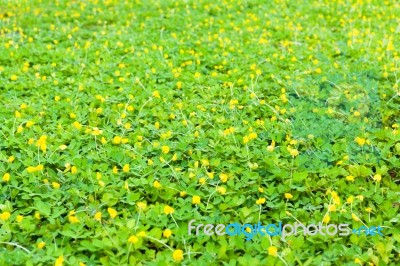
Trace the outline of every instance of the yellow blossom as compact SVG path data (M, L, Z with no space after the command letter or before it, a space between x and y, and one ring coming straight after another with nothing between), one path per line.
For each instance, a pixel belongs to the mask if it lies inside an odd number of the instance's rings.
M43 249L46 244L46 243L42 241L43 242L39 242L37 245L38 249Z
M102 130L98 129L100 128L94 127L92 133L92 135L97 136L102 134Z
M16 217L16 221L19 223L23 221L22 220L24 219L24 216L23 215L19 215Z
M123 172L125 172L125 173L129 172L130 169L129 164L125 164L123 167Z
M353 212L351 215L353 220L355 221L359 221L359 218L357 216L357 214L356 216Z
M268 249L268 254L272 256L276 256L275 257L277 256L277 248L274 246L270 246Z
M7 163L12 163L15 159L15 157L14 156L10 156L7 161L9 162Z
M265 198L258 198L260 199L256 200L256 204L259 205L263 204L267 201L266 200Z
M63 266L64 259L62 255L58 257L55 262L54 266Z
M128 242L134 244L136 244L139 240L137 236L133 235L132 235L128 238Z
M94 218L96 221L101 221L102 215L102 213L98 211L98 212L95 213Z
M272 139L271 145L268 146L267 149L270 153L271 152L274 150L275 145L275 141L273 140Z
M228 178L228 175L224 173L221 173L219 176L219 177L222 183L223 181L223 183L227 182Z
M163 235L165 238L169 238L172 234L172 231L169 229L167 229L163 231Z
M115 166L114 165L112 172L114 173L112 174L117 174L118 172L118 168Z
M137 202L137 205L139 209L143 211L147 208L147 204L144 202Z
M201 200L202 199L198 196L193 196L192 199L192 204L200 204Z
M153 182L153 186L157 189L159 189L163 186L159 183L160 182L156 180L156 181Z
M372 177L374 178L372 179L378 182L380 182L382 178L380 174L376 174Z
M110 207L107 209L107 210L111 218L114 219L118 214L116 210Z
M0 220L1 220L5 221L9 219L11 215L10 213L6 211L6 212L1 213L0 216Z
M226 188L224 187L217 187L217 191L222 195L224 195L226 192Z
M154 91L152 94L152 96L156 98L160 98L160 95L158 91Z
M327 214L326 214L323 219L323 223L328 224L330 220L330 216Z
M179 249L178 249L174 251L172 255L174 261L179 262L183 260L183 251Z
M355 140L355 141L358 145L363 146L365 144L366 140L365 138L356 137Z
M285 193L284 195L286 199L292 199L293 197L294 196L290 193Z
M73 124L73 126L77 129L81 129L82 127L82 125L77 121L76 120Z
M5 173L3 176L3 180L4 182L8 182L10 179L10 174L9 173Z
M162 146L161 149L162 147L162 152L165 154L169 153L170 149L168 146Z
M167 214L172 214L174 212L174 208L171 207L167 205L165 206L164 207L164 213Z
M115 136L113 139L113 143L116 144L120 144L122 140L123 139L119 136Z
M79 223L79 219L75 216L72 215L68 217L70 223L75 224L75 223Z

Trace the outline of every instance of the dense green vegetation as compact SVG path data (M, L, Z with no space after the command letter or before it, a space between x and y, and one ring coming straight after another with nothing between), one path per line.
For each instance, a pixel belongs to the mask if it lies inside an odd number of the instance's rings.
M400 92L399 88L400 6L397 1L282 1L209 1L31 0L0 1L0 258L0 265L228 265L400 265L399 189L400 175ZM384 235L315 236L265 237L257 236L249 242L242 236L188 236L188 222L193 219L200 223L296 223L349 224L351 228L382 226Z

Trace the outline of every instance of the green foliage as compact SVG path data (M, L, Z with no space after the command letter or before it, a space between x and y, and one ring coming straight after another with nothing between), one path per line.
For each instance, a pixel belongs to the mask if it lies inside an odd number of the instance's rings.
M0 8L0 161L0 265L173 265L180 262L186 265L370 265L399 265L400 233L399 222L400 92L398 86L400 5L395 1L317 1L312 4L295 1L121 1L115 0L65 1L2 1ZM247 242L243 236L197 236L187 234L187 223L193 219L200 223L295 223L347 223L356 228L363 226L383 226L385 236L290 236L284 241L277 236L271 238L258 236Z

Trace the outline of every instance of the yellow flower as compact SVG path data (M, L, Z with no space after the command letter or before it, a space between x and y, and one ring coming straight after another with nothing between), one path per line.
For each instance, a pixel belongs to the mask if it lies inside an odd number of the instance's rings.
M32 166L29 166L27 169L28 172L31 173L36 171L36 168Z
M380 174L376 174L373 176L373 180L378 181L376 182L380 182L382 177L381 176Z
M170 149L168 146L162 146L162 152L165 154L169 153Z
M114 219L118 214L116 210L110 207L107 209L107 210L111 218Z
M10 80L12 81L16 81L18 78L18 76L16 75L11 75Z
M118 168L115 166L114 165L112 172L114 173L112 174L117 174L118 172Z
M359 221L359 219L353 212L352 215L351 215L353 220L355 221Z
M23 221L22 220L24 219L24 216L23 215L19 215L16 217L16 221L19 223Z
M200 78L201 76L202 75L198 72L197 71L194 75L195 78Z
M137 243L139 239L138 238L137 236L133 235L132 235L128 238L128 242L133 244Z
M122 140L123 139L119 136L115 136L113 139L113 143L116 144L120 144Z
M226 188L224 187L217 187L217 190L220 194L224 195L226 192Z
M75 224L75 223L79 223L79 219L75 216L72 215L68 217L70 223Z
M268 146L267 149L270 153L271 152L274 150L275 145L275 141L273 140L272 139L271 145Z
M34 124L34 122L32 121L27 121L26 126L28 128L32 127Z
M76 166L72 166L71 168L71 172L72 174L76 174L77 172L78 171Z
M228 178L228 175L224 173L223 173L219 175L219 177L222 183L223 181L223 183L227 182Z
M373 212L372 211L372 208L371 207L367 207L366 209L365 207L365 211L369 213Z
M156 98L160 98L160 95L158 91L154 91L152 94L152 96Z
M43 249L46 244L46 243L42 241L43 242L39 242L37 245L38 249Z
M59 189L60 188L60 184L56 182L52 182L52 185L54 189Z
M293 197L294 196L290 193L285 193L284 195L286 199L292 199Z
M362 261L358 258L355 258L354 263L362 265Z
M298 156L299 152L297 149L290 149L290 154L292 157L293 158L297 156Z
M172 231L169 229L167 229L163 231L163 235L165 238L169 238L172 234Z
M325 215L323 219L323 223L328 224L330 220L330 216L328 214L326 215Z
M55 101L59 101L61 99L60 96L55 96L54 99Z
M268 249L268 254L272 256L276 256L275 257L277 256L277 248L274 246L270 246Z
M362 146L366 143L366 139L364 138L357 137L356 136L355 141L358 145Z
M183 197L187 195L187 192L183 191L181 191L180 194L181 197Z
M77 121L76 120L73 124L73 126L77 129L81 129L82 127L82 125Z
M15 112L15 116L16 118L20 118L21 117L21 113L17 110Z
M174 251L172 255L173 259L177 262L179 262L183 260L183 251L179 249L178 249Z
M123 172L125 172L125 173L129 172L130 169L129 164L125 164L123 167Z
M0 214L0 220L1 220L5 221L9 219L11 215L9 212L2 212L4 213Z
M263 204L267 201L266 200L265 198L258 198L260 199L256 200L256 204L259 205Z
M3 180L4 182L8 182L10 179L10 174L9 173L5 173L3 176Z
M158 182L157 180L153 182L153 186L157 189L163 188L162 187L162 186L159 182L159 180Z
M102 130L101 130L96 127L94 127L92 133L92 135L97 136L102 134Z
M200 204L201 200L202 199L198 196L193 196L192 199L192 204Z
M174 212L174 208L171 207L167 205L165 206L164 207L164 213L168 215L168 214L172 214Z
M104 144L108 143L107 142L107 141L103 136L101 139L101 143Z
M12 163L15 159L15 157L14 156L10 156L7 161L9 162L7 163Z
M141 237L145 237L146 236L146 232L144 231L140 231L142 232L137 233L137 236Z
M23 131L23 127L22 126L18 126L17 131L17 133L21 133Z
M346 176L346 180L352 182L354 181L354 176L350 175L348 176Z
M348 196L347 203L349 204L353 203L354 199L353 195L352 197L351 195L349 198Z
M68 147L65 145L60 145L59 148L60 150L64 150Z
M63 266L64 259L62 255L58 257L55 262L54 266Z
M94 219L97 221L101 221L102 215L102 213L100 212L96 212L94 216Z
M41 216L39 212L35 212L35 216L34 214L35 219L40 220L41 218Z
M147 204L144 202L138 202L137 205L139 209L143 211L147 208Z

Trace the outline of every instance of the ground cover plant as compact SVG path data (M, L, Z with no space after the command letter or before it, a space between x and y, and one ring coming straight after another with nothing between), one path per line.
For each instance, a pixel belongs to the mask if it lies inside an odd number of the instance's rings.
M0 1L0 265L366 265L400 265L399 245L400 93L399 87L400 6L397 1L360 0L354 1L232 1L200 1L39 0ZM384 235L352 234L348 236L256 236L248 242L244 236L188 235L188 222L193 219L202 224L261 223L349 224L351 228L382 226Z

